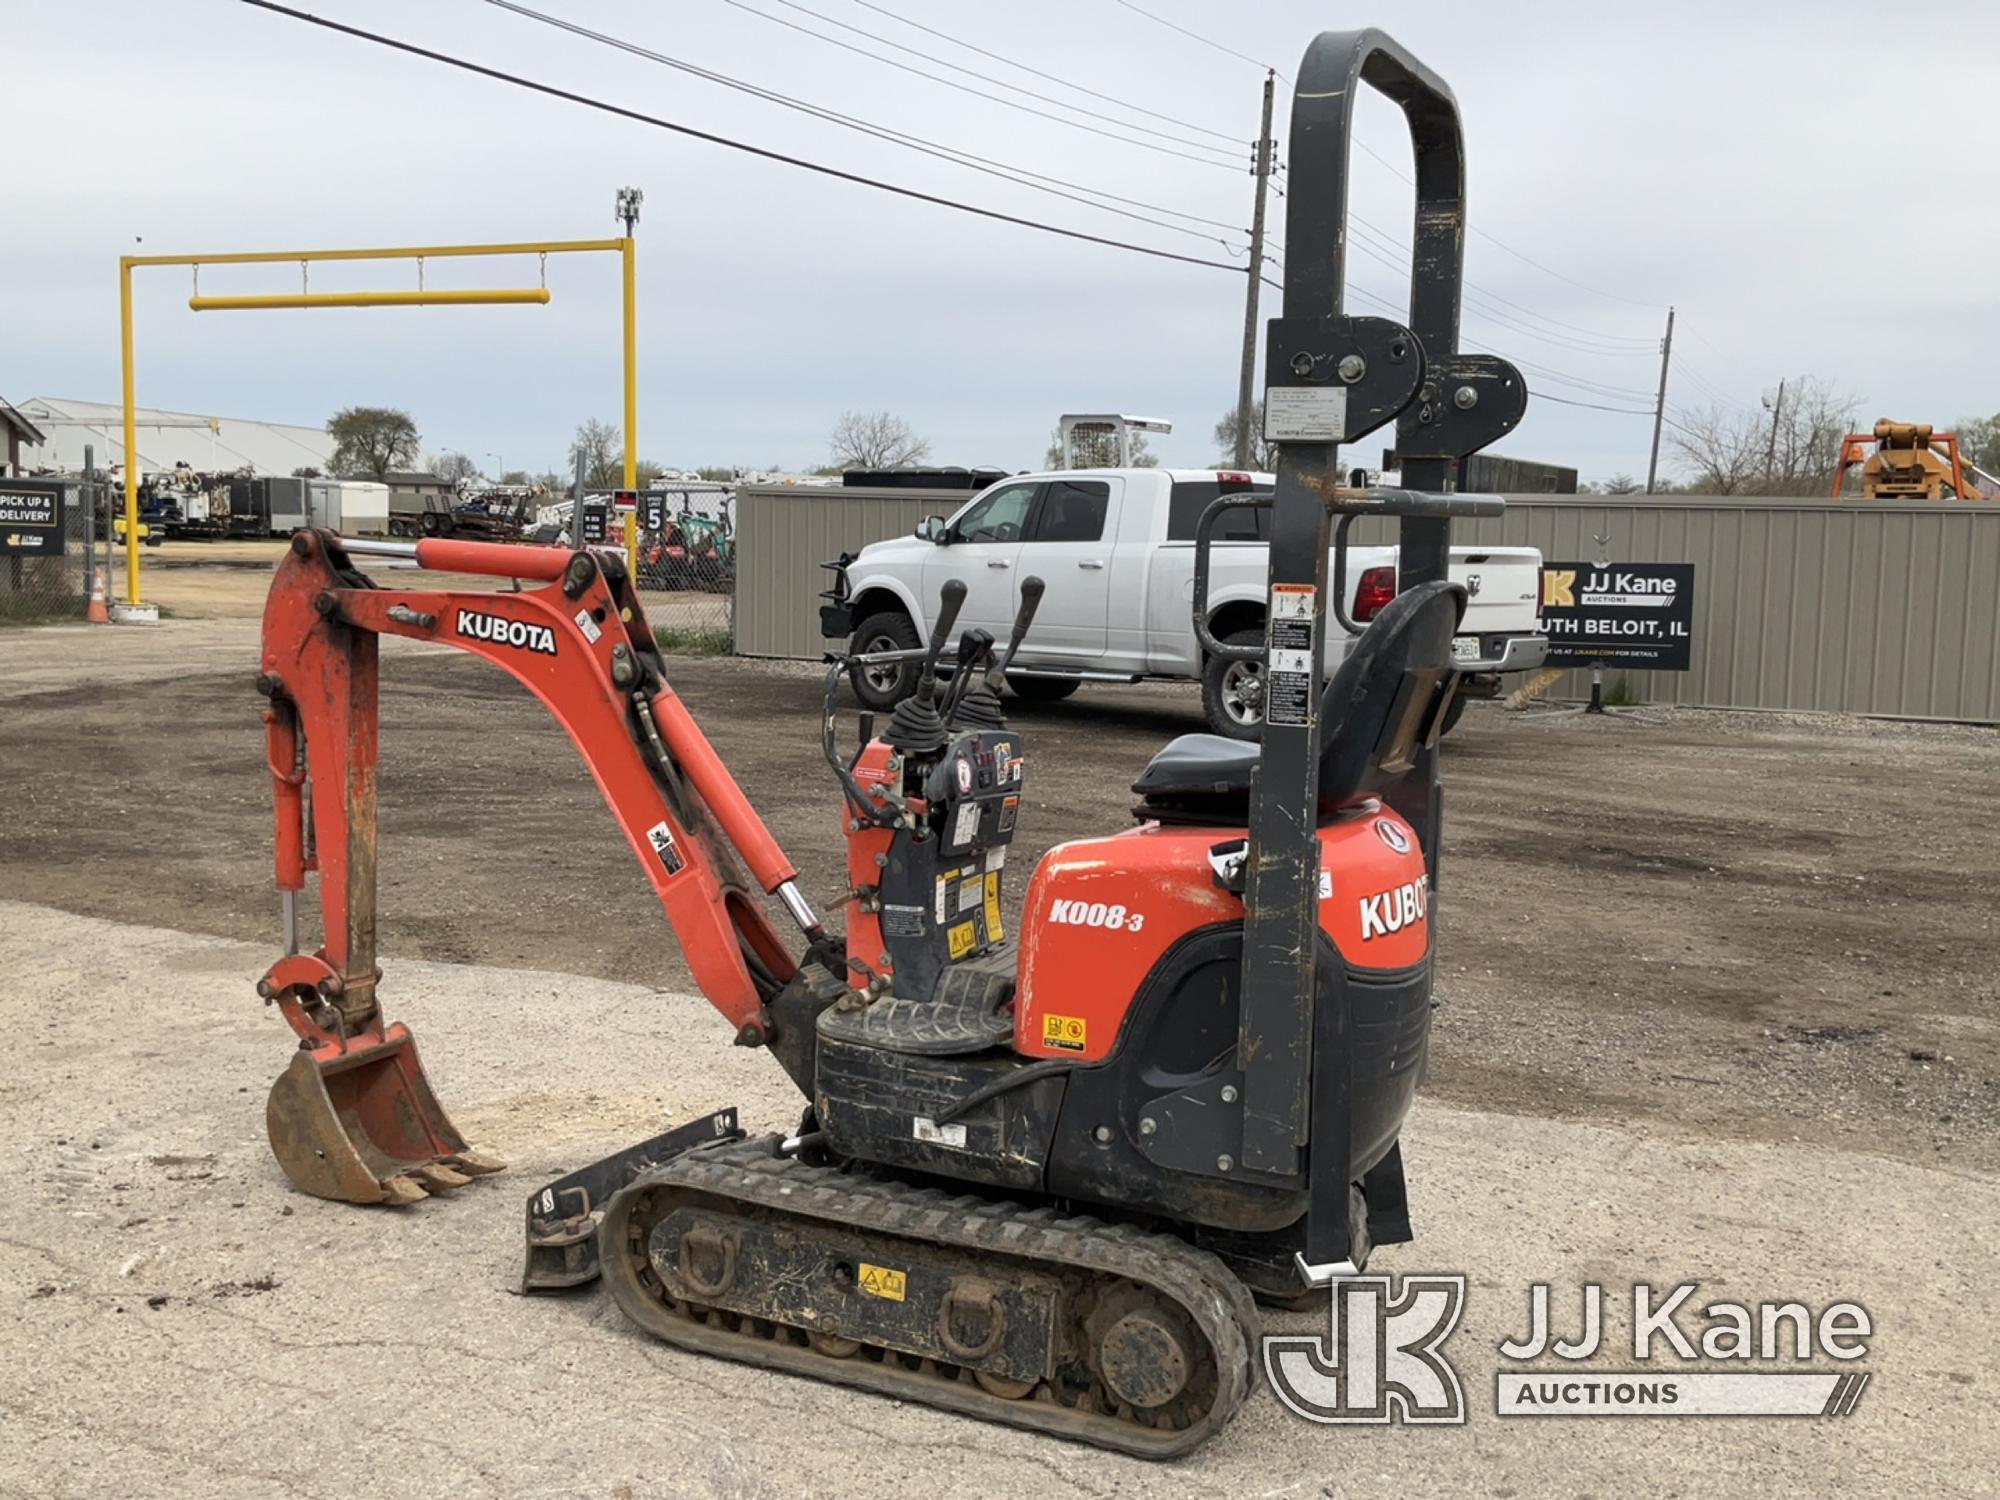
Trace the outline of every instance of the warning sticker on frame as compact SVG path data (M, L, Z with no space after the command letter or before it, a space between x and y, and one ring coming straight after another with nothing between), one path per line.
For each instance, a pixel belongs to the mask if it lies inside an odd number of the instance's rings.
M647 829L647 839L668 877L677 874L684 866L684 861L678 849L671 828L664 820Z
M1272 584L1268 625L1268 651L1265 678L1265 718L1267 723L1297 727L1310 726L1316 714L1317 694L1312 649L1317 609L1317 590L1312 584Z

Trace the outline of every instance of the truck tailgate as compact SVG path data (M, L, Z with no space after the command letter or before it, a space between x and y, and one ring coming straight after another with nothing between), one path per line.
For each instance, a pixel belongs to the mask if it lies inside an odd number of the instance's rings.
M1453 548L1449 577L1467 587L1468 605L1459 633L1535 632L1538 620L1541 557L1537 549L1526 547L1492 547L1488 548Z

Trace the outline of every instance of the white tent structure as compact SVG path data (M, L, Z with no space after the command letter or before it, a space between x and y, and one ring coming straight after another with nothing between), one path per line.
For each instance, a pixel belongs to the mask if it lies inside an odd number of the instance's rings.
M327 470L334 442L322 428L138 407L136 411L138 464L143 472L170 470L179 462L203 472L234 471L247 466L259 474L285 476L305 466ZM92 446L98 467L109 468L123 464L123 408L117 404L39 397L18 404L18 410L46 435L46 443L32 455L34 465L71 473L82 469L84 446Z

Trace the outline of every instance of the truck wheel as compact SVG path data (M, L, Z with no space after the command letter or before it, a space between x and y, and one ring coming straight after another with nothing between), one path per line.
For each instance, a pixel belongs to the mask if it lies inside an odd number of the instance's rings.
M1049 677L1007 676L1006 683L1011 692L1025 702L1050 702L1059 701L1073 695L1081 685L1080 680Z
M1239 740L1260 739L1264 704L1264 670L1262 661L1231 661L1211 656L1205 663L1202 676L1202 703L1207 724L1213 734ZM1223 638L1230 645L1256 645L1262 642L1264 633L1261 627L1241 629Z
M888 711L915 689L918 663L911 661L870 665L851 663L848 675L857 698L865 708L878 711ZM861 621L851 638L850 649L857 654L915 649L922 644L915 625L907 615L892 611L875 614Z

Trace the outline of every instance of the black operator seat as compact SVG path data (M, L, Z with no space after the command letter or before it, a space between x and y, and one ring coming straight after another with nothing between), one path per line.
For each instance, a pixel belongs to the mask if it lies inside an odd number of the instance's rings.
M1387 789L1411 769L1417 749L1434 742L1456 680L1449 649L1466 604L1463 586L1432 580L1399 594L1368 624L1329 683L1321 700L1322 748L1319 772L1319 810L1323 814ZM1262 746L1203 733L1175 738L1154 757L1131 788L1142 798L1137 815L1172 822L1240 826L1247 821L1249 796Z

